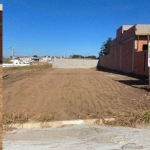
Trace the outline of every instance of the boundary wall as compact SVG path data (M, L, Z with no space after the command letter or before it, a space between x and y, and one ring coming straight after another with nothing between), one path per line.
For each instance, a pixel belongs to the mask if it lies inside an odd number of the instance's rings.
M149 34L144 32L142 35L142 27L143 25L133 25L135 26L130 25L128 26L124 26L120 27L117 31L117 37L113 40L111 41L110 46L110 53L107 55L100 57L100 66L111 69L129 73L133 73L144 76L148 76L149 73L148 68L148 46L145 50L144 46L145 46L149 43L150 35L150 31ZM148 32L150 29L150 25L144 25L145 28L147 27L148 29L147 28ZM138 30L139 28L140 32L141 33L137 35L136 33L139 33Z
M90 68L97 67L98 61L99 60L89 59L53 59L52 62L52 68L64 68L68 69L73 68Z

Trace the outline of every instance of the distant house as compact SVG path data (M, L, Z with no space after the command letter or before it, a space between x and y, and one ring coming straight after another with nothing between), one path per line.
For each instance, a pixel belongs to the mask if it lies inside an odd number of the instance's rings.
M38 62L40 62L38 61L42 58L38 57L33 57L35 56L31 57L31 61Z
M23 64L17 59L13 59L15 60L11 60L9 61L13 63L4 63L3 62L2 67L16 67L25 66L29 66L31 64Z
M19 57L20 63L25 64L29 64L31 62L31 58L27 57L29 56L25 56L23 57Z
M20 62L18 59L13 59L15 60L10 60L10 63L11 61L13 65L17 65L21 63Z
M52 58L49 56L43 56L41 59L41 60L46 61L51 61Z

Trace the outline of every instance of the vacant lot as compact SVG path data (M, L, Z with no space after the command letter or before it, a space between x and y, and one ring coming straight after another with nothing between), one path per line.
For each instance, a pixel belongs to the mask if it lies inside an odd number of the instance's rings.
M148 90L146 87L146 81L141 81L137 79L130 77L122 75L100 71L96 71L96 69L54 69L46 67L45 69L10 69L4 70L3 79L3 103L4 121L7 122L22 119L30 119L30 118L38 120L57 120L87 118L98 118L103 117L122 116L130 116L140 112L141 113L144 111L149 109L150 99L150 95Z
M2 67L0 64L0 150L2 149Z

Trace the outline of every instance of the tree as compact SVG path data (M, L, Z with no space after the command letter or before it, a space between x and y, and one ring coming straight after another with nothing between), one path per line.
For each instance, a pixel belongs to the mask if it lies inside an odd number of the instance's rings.
M33 57L39 57L37 55L33 55Z
M110 51L110 43L112 39L112 38L109 37L106 42L105 41L101 47L99 54L99 58L100 57L104 55L108 55Z
M72 58L84 58L84 56L76 54L73 54Z
M97 57L93 55L89 56L84 57L86 58L95 59L97 59Z

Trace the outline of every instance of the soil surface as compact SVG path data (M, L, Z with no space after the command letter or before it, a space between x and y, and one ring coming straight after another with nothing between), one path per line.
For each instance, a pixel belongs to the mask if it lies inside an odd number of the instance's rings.
M2 67L0 64L0 150L2 150Z
M48 120L64 120L84 118L90 118L111 117L117 114L128 114L132 112L148 109L150 98L150 93L147 87L147 80L141 80L131 77L114 73L105 72L101 71L97 71L95 68L91 69L54 69L50 68L43 70L16 70L4 72L3 77L3 110L4 116L12 115L12 117L18 115L30 116L31 118L38 119L38 118Z

